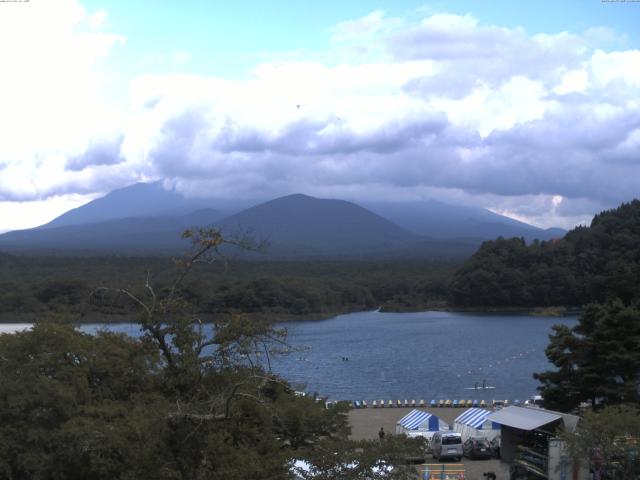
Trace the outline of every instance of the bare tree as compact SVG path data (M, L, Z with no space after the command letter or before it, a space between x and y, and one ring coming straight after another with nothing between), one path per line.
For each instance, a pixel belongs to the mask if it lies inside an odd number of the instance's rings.
M206 323L183 296L181 290L185 280L197 265L218 262L227 270L227 257L222 250L231 247L247 250L263 249L249 234L226 239L218 229L203 228L184 231L182 237L191 241L191 248L183 257L174 259L177 270L174 280L159 293L153 284L149 272L144 281L142 293L126 288L100 287L94 291L94 295L123 297L132 302L140 312L140 323L143 339L158 348L166 365L167 386L176 390L175 408L169 417L195 420L201 422L230 416L233 399L247 398L263 404L260 392L268 382L280 382L271 372L271 355L287 353L292 350L286 342L286 330L275 328L267 321L255 321L241 315L221 316ZM226 372L225 376L215 374Z

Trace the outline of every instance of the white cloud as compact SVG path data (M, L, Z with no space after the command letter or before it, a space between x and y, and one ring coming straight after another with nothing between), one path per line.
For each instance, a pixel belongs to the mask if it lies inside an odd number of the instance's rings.
M340 22L331 29L332 35L331 42L337 43L353 41L362 42L363 37L371 38L377 33L388 28L390 22L385 18L385 12L381 10L375 10L364 17L356 20L351 20Z
M437 33L441 34L445 36L449 36L456 31L458 35L465 36L476 35L477 29L478 21L469 14L463 16L451 14L445 14L442 13L429 16L422 20L420 29L428 31L432 34Z
M522 76L514 76L501 85L497 89L493 89L485 84L477 87L466 97L461 99L439 98L432 99L432 104L439 110L446 114L453 125L469 128L476 131L485 139L494 129L507 130L517 125L542 118L549 104L545 97L544 89L541 83Z
M108 14L106 10L102 9L94 13L88 15L87 20L88 26L93 30L98 30L102 28L107 22Z
M17 230L30 228L47 223L68 210L79 207L94 199L96 195L84 195L71 194L67 195L57 195L44 200L39 200L24 202L4 202L0 201L0 217L3 221L0 225L0 233L12 230Z
M607 53L601 50L597 50L593 55L590 62L593 73L596 79L606 87L609 83L622 82L633 87L640 87L640 50L619 51Z
M560 95L565 95L571 93L582 93L588 88L589 82L589 77L587 72L583 70L572 70L563 74L561 81L553 90L556 93Z
M3 4L0 19L0 62L3 68L0 92L0 128L3 140L0 146L0 164L5 164L0 179L0 198L39 198L65 189L65 185L72 177L64 169L66 158L85 149L91 137L118 123L118 109L105 103L101 95L102 79L95 66L114 45L123 42L124 38L98 30L107 15L102 11L91 15L76 2L69 0L37 0L27 3Z
M250 79L239 80L183 74L147 75L131 80L128 98L118 103L105 102L99 61L125 39L105 31L107 12L88 12L71 0L62 2L30 2L25 9L0 18L0 61L9 66L5 89L0 90L0 128L9 135L0 147L0 199L34 200L58 194L95 194L142 179L164 178L183 192L266 198L295 191L357 200L437 197L485 206L546 226L582 221L597 208L610 206L636 195L640 186L638 162L640 146L640 50L606 51L592 47L607 31L529 35L523 30L482 24L470 15L435 14L416 21L388 17L381 11L335 26L327 52L316 52L306 59L266 62L256 66ZM188 52L148 60L179 64L190 60Z

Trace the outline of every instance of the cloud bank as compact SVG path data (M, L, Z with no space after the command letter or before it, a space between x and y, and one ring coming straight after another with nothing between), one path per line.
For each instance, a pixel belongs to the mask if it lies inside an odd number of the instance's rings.
M428 197L483 206L543 226L569 226L588 220L593 213L639 195L640 177L640 50L607 51L602 29L576 33L530 34L521 29L482 24L470 15L437 14L418 19L389 18L381 11L334 26L326 51L297 55L298 59L258 63L249 79L239 80L184 74L142 76L131 80L127 99L116 102L105 97L95 65L114 48L126 48L125 38L103 31L105 12L90 14L69 1L66 9L56 11L57 17L32 28L45 28L48 46L30 45L18 55L5 41L0 41L0 55L19 94L0 89L0 103L10 106L0 112L0 125L10 140L0 145L0 201L36 200L60 195L93 194L145 179L166 179L166 184L193 196L267 198L296 191L357 200L414 200ZM29 38L29 32L5 31L0 18L0 40L7 35ZM52 83L41 81L53 71Z

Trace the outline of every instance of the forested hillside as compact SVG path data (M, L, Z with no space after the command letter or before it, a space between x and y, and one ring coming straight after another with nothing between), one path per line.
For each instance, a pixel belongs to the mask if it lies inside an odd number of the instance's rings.
M589 227L577 227L561 239L526 244L525 240L514 238L484 242L480 248L456 273L450 287L450 298L456 306L577 306L592 302L602 302L609 298L618 297L626 303L640 296L640 200L634 200L609 211L605 211L595 216Z
M182 293L199 314L250 313L282 319L292 316L314 317L381 307L395 311L424 309L435 304L442 304L446 298L447 286L459 263L417 261L409 262L262 262L232 261L227 264L198 265L181 287ZM86 257L20 256L0 254L0 321L37 320L66 313L78 320L113 320L130 318L136 306L122 298L115 302L103 302L91 293L100 286L125 287L135 290L143 289L147 276L161 288L167 285L175 268L170 259L161 257L126 257L114 256Z

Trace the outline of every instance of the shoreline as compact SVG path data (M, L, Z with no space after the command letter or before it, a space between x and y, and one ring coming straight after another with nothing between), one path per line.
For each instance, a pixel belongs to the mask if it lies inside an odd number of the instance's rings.
M350 310L301 314L261 312L244 313L240 312L218 313L220 314L210 313L204 314L200 317L203 323L213 323L212 318L218 316L242 315L255 321L269 321L275 323L286 323L296 321L322 321L342 315L377 311L383 313L418 313L441 312L484 315L511 315L541 317L555 317L559 318L581 314L582 309L571 307L531 307L527 308L505 307L458 307L441 305L424 308L385 309L383 305L376 309L368 310ZM84 313L80 315L68 313L69 320L63 323L83 323L114 324L131 323L137 323L137 312L130 315L117 314L111 315L98 313L94 315ZM59 321L61 315L30 313L22 313L14 314L2 313L0 317L0 324L25 323L37 323L41 321Z
M389 313L439 312L464 313L487 314L529 315L532 316L561 317L571 315L578 315L582 312L582 307L572 306L540 306L518 307L498 307L476 306L467 307L451 305L444 302L435 302L430 304L426 304L416 307L394 305L400 308L386 308L384 304L379 307L379 311Z

